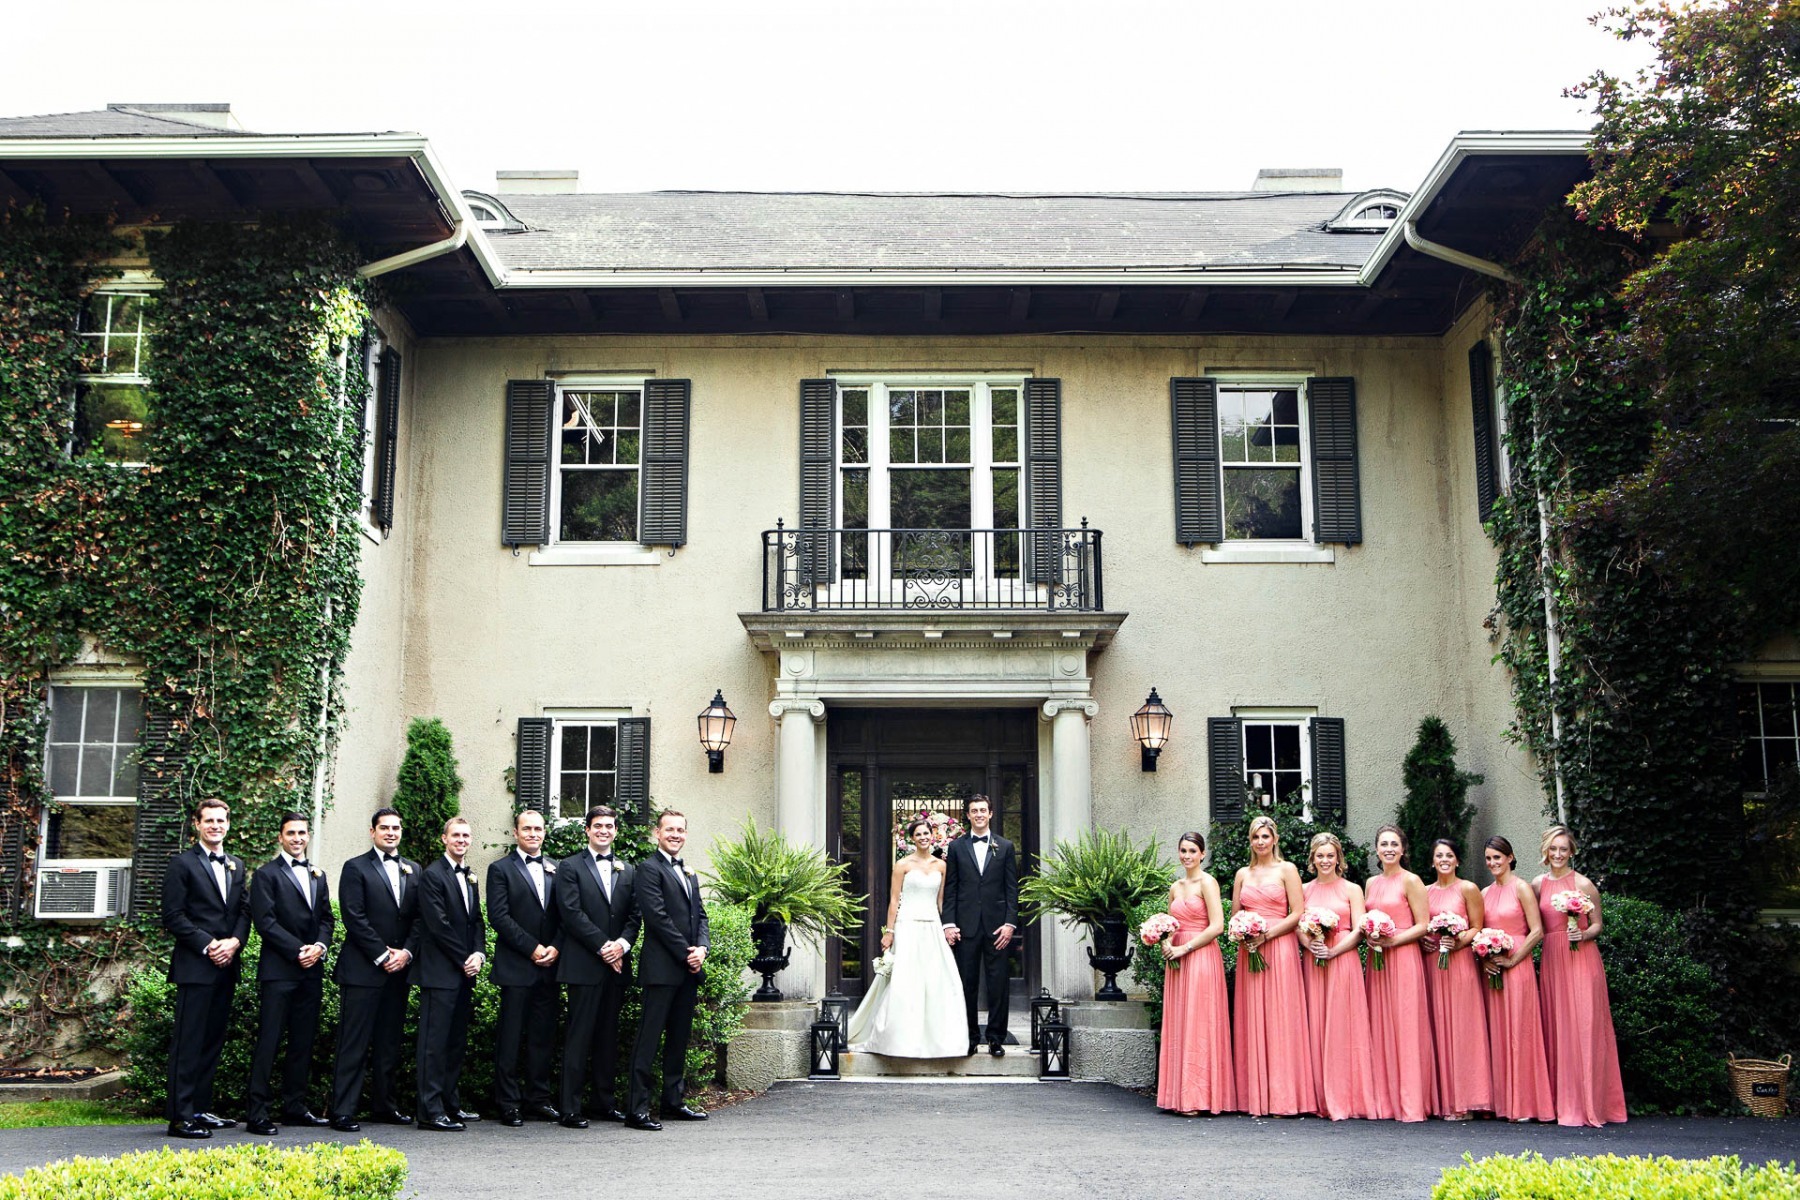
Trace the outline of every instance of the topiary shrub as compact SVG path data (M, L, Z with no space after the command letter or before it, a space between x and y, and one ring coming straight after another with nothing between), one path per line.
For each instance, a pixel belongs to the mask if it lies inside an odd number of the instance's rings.
M459 814L463 781L459 775L450 732L438 717L413 718L406 731L407 749L398 772L398 783L391 804L401 815L403 826L402 854L425 864L442 853L442 827L447 820Z
M1518 1155L1495 1155L1477 1161L1465 1153L1463 1166L1448 1168L1432 1190L1432 1200L1698 1200L1800 1197L1800 1177L1791 1165L1746 1166L1735 1156L1698 1160L1605 1156L1573 1156L1548 1161L1535 1152Z
M183 1200L240 1200L244 1197L279 1196L286 1200L391 1200L399 1195L407 1177L407 1162L403 1152L364 1141L355 1146L321 1143L292 1149L265 1144L245 1144L177 1152L168 1148L126 1154L112 1159L77 1157L26 1170L22 1175L0 1176L0 1200L103 1200L114 1197L179 1197Z
M1633 1111L1695 1112L1720 1109L1726 1102L1726 1070L1720 1027L1717 980L1709 969L1690 954L1679 917L1652 902L1623 897L1605 899L1603 950L1623 1082ZM1570 953L1548 937L1541 953Z
M1467 798L1468 788L1484 783L1484 776L1460 770L1455 761L1456 747L1454 738L1441 719L1429 715L1421 721L1415 743L1403 762L1403 782L1407 794L1396 810L1394 822L1404 833L1409 849L1408 866L1429 881L1433 876L1429 846L1438 838L1448 838L1456 844L1464 876L1473 879L1468 835L1477 809Z

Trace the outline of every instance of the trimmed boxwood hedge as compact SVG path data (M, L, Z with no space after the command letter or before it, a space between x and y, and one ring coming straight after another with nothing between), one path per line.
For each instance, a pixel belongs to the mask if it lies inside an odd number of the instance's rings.
M169 1149L131 1153L115 1158L72 1158L28 1170L21 1175L0 1176L0 1200L112 1200L125 1195L137 1200L238 1200L250 1196L281 1197L285 1200L392 1200L399 1195L407 1177L407 1160L400 1151L364 1141L354 1146L324 1143L293 1149L254 1144L180 1151Z
M1745 1165L1737 1156L1690 1160L1614 1156L1568 1157L1548 1161L1534 1152L1516 1156L1498 1155L1477 1161L1465 1154L1465 1165L1446 1170L1432 1192L1432 1200L1730 1200L1736 1198L1763 1200L1800 1200L1800 1178L1791 1164Z

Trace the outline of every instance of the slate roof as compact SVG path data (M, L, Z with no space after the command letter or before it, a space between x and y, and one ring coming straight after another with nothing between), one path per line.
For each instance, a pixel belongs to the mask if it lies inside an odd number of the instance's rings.
M0 138L155 137L234 137L257 136L242 130L227 129L137 109L123 105L109 105L107 109L85 112L0 118Z
M507 194L497 198L528 228L523 233L489 233L489 244L509 270L659 270L904 269L1260 268L1359 269L1379 240L1366 234L1325 232L1324 226L1358 193L1157 193L1125 194L765 193L672 191L636 194Z

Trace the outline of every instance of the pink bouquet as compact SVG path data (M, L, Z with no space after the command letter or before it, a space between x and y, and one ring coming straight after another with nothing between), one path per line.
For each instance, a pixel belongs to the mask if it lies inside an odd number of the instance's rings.
M1145 920L1140 927L1140 938L1145 947L1161 945L1179 929L1179 923L1168 913L1157 913ZM1166 965L1172 970L1180 970L1180 959L1166 959Z
M1462 916L1449 912L1442 912L1432 917L1427 927L1429 932L1438 936L1438 969L1447 971L1449 964L1449 957L1454 948L1454 939L1468 930L1468 922Z
M1339 923L1338 915L1333 909L1309 908L1302 913L1298 928L1308 941L1323 940ZM1314 960L1316 965L1322 968L1327 965L1327 959L1315 956Z
M1392 917L1382 910L1372 909L1366 912L1360 930L1366 938L1382 937L1389 938L1395 936L1397 929ZM1371 956L1370 965L1372 970L1385 970L1384 951L1382 947L1370 944Z
M1594 906L1592 900L1579 890L1570 889L1554 893L1551 898L1551 904L1554 909L1568 918L1567 927L1571 934L1569 945L1571 950L1579 950L1580 941L1573 940L1573 931L1578 928L1578 917L1592 913Z
M1471 947L1476 956L1483 961L1512 953L1515 948L1515 942L1512 936L1504 931L1493 928L1481 928L1472 940ZM1488 975L1490 988L1497 991L1505 989L1505 972L1498 972Z
M1268 934L1268 922L1260 915L1247 910L1241 910L1232 916L1228 925L1227 933L1230 940L1240 945L1253 939ZM1258 949L1250 949L1248 955L1248 966L1251 973L1259 973L1266 969L1266 961Z
M933 855L942 855L950 843L964 834L964 828L957 818L945 812L922 809L910 817L895 822L893 829L894 844L897 858L909 853L913 848L911 840L906 831L907 827L921 820L926 821L931 827L930 848Z

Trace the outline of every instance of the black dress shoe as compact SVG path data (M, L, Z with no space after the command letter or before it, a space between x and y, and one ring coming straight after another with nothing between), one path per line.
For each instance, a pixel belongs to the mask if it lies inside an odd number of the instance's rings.
M652 1119L646 1114L632 1114L627 1116L624 1122L625 1127L645 1131L659 1131L663 1128L661 1123Z
M235 1120L218 1116L209 1112L201 1112L196 1114L190 1119L191 1123L197 1124L206 1129L213 1130L235 1128L237 1123Z
M280 1123L287 1125L310 1127L324 1127L330 1125L331 1121L327 1118L318 1116L310 1111L305 1109L283 1114Z
M979 1047L979 1043L975 1041L971 1041L968 1047L967 1054L971 1056L975 1055L977 1052Z
M617 1109L609 1108L594 1113L594 1119L599 1120L622 1123L626 1120L626 1115Z
M531 1119L553 1122L560 1121L563 1114L553 1105L546 1102L529 1106L525 1111L525 1115Z
M1006 1052L1004 1045L999 1042L993 1042L989 1048L989 1053L992 1058L1001 1058L1005 1056Z
M459 1110L453 1115L455 1120L462 1122L471 1123L478 1122L483 1119L479 1113L463 1110Z
M340 1132L352 1133L361 1132L361 1124L350 1118L331 1118L328 1125L333 1129Z
M685 1121L703 1121L708 1119L709 1114L689 1105L683 1105L672 1112L663 1114L670 1119Z
M266 1118L246 1120L244 1127L247 1133L256 1135L269 1136L277 1134L280 1130L276 1123Z
M371 1120L376 1122L397 1125L410 1125L414 1123L414 1116L392 1109L373 1111L370 1116Z
M417 1128L423 1131L454 1132L462 1131L467 1127L460 1121L454 1120L447 1116L439 1116L426 1120L420 1120L417 1124Z
M191 1139L210 1139L213 1135L212 1130L195 1119L191 1119L183 1121L171 1122L168 1126L167 1135L174 1138Z
M503 1110L500 1121L503 1126L510 1128L517 1128L524 1126L524 1116L517 1110Z
M573 1113L559 1117L558 1124L566 1128L575 1129L584 1129L589 1127L589 1120L578 1113Z

